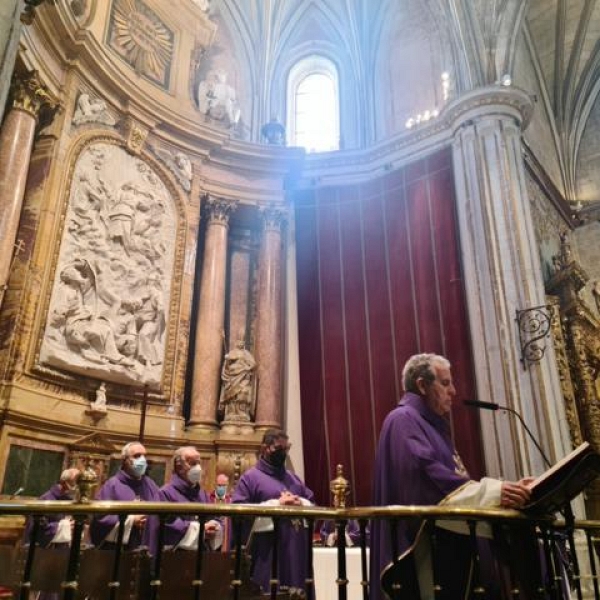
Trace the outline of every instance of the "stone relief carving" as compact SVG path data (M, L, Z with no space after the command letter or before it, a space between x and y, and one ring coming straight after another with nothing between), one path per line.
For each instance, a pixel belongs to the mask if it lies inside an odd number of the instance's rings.
M81 154L75 166L61 247L40 356L41 363L100 379L129 384L138 383L159 384L162 374L170 281L173 267L176 217L170 193L149 166L117 145L96 143Z
M241 116L239 105L237 101L235 89L227 83L227 73L222 69L208 70L206 78L199 83L197 95L198 108L208 121L212 121L230 128L235 128L239 121Z
M152 149L154 153L169 169L175 176L177 180L184 190L189 193L191 191L192 169L192 165L189 157L181 151L172 152L167 149L154 146Z
M82 92L78 97L75 111L72 120L75 125L82 125L88 123L95 122L111 126L116 125L116 120L108 111L107 106L105 101L99 98L92 99L88 93Z
M168 88L173 57L174 39L174 34L155 12L140 0L114 0L112 4L109 25L107 33L107 45L140 75L164 88Z

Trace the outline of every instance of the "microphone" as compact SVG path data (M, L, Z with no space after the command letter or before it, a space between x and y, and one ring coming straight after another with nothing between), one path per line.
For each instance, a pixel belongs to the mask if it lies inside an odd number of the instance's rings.
M10 495L9 499L11 499L11 500L23 493L23 492L25 488L23 487L19 487L14 493Z
M470 407L478 408L497 411L502 408L504 408L496 403L488 402L473 400L464 400L463 404Z
M544 452L539 443L523 419L519 412L507 406L500 405L496 403L473 400L466 400L462 403L469 407L496 411L498 410L502 410L510 413L517 417L531 440L539 452L545 463L548 468L552 467L552 464Z

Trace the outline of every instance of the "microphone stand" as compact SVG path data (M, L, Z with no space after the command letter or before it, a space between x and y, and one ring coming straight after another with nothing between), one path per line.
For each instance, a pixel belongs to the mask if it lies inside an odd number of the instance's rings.
M553 466L552 464L544 452L542 448L518 411L506 406L498 406L498 410L502 410L510 413L517 417L524 429L542 457L547 467L550 468ZM565 520L565 525L568 532L572 532L574 529L574 524L575 518L570 501L567 501L564 506L563 510L561 511Z

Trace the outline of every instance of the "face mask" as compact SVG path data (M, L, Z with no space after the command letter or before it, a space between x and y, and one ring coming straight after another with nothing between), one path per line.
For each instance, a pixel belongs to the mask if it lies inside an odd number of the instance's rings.
M287 457L287 453L285 449L281 448L277 448L268 456L268 460L274 467L283 467L285 463Z
M189 470L187 474L188 480L194 485L199 483L201 478L202 473L202 469L200 465L193 465Z
M215 490L216 494L217 497L221 498L225 497L227 490L227 485L217 485Z
M144 455L139 457L132 459L132 469L136 477L139 478L143 477L147 469L147 461Z

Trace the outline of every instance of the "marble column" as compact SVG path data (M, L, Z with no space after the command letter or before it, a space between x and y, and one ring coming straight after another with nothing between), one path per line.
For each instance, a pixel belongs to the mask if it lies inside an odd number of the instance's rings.
M0 4L0 123L2 120L6 99L8 94L16 57L21 29L20 13L21 11L21 0L3 0Z
M530 209L522 154L521 135L531 115L532 104L528 94L511 87L490 86L467 93L447 107L447 115L452 120L454 131L453 152L462 259L472 344L478 399L506 405L520 412L550 458L556 460L570 450L570 440L552 340L547 338L545 356L537 363L523 366L515 311L545 305L546 301L538 250ZM489 474L513 479L528 474L540 473L546 469L542 458L517 421L506 412L480 411L487 470Z
M36 72L31 72L23 75L15 76L11 86L11 105L0 132L0 230L2 234L0 238L0 307L7 286L22 206L37 122L42 107L55 106L46 89L40 82Z
M278 428L282 426L282 355L283 351L282 336L282 231L287 213L284 208L270 207L260 210L263 221L263 234L259 258L259 284L257 300L257 315L255 353L256 357L258 390L255 423L257 429Z
M209 432L217 427L216 415L220 386L220 369L223 352L223 338L226 295L227 244L230 213L235 209L236 203L216 198L209 197L205 205L207 222L203 262L200 286L200 292L194 356L194 367L190 421L188 427L193 430Z

